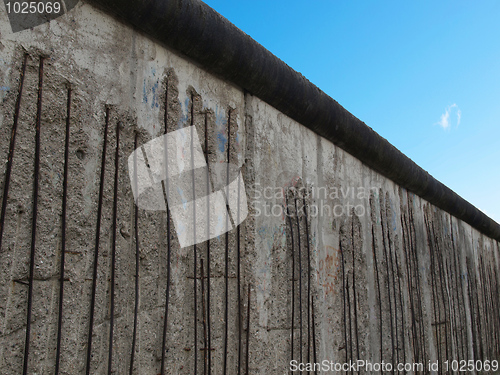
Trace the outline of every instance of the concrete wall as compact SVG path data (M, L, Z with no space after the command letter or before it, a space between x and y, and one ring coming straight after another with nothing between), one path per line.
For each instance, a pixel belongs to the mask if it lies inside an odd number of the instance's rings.
M85 3L46 25L12 34L3 7L0 14L0 134L0 192L2 199L0 266L0 366L3 374L47 374L59 369L60 374L107 373L110 365L113 373L159 374L201 373L210 360L212 374L229 373L282 374L289 372L289 360L346 362L359 359L397 363L427 362L439 359L498 359L500 352L499 243L370 169L351 155L244 90L213 75L186 58ZM138 209L134 204L126 160L135 148L165 133L194 124L210 163L227 162L241 166L251 213L241 227L197 247L180 248L169 213ZM60 316L61 262L64 248L64 297ZM68 173L64 171L68 112L69 116ZM88 355L90 325L92 329L90 361ZM92 313L92 290L95 281L95 305ZM40 141L36 147L38 118ZM113 344L110 362L110 332ZM60 336L60 355L56 348Z

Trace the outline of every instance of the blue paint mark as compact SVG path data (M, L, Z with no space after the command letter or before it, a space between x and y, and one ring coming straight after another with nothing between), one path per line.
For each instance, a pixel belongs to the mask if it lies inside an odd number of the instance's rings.
M225 128L227 121L226 114L223 109L220 109L217 104L216 107L215 111L216 115L216 126L221 128L223 127Z
M143 87L143 102L147 103L148 102L147 95L146 85L146 81L144 78Z
M185 111L182 111L181 115L177 124L177 128L180 129L184 128L184 126L188 124L188 114L189 110L190 98L186 98L185 102L184 103L184 107Z
M183 208L185 211L187 208L187 202L188 202L184 195L183 190L178 187L177 186L177 191L180 197L182 202Z
M154 85L152 87L153 96L151 106L152 108L157 107L158 109L159 105L158 98L158 93L157 91L159 83L157 80Z
M0 86L0 91L10 91L10 87L4 86Z
M227 137L223 134L222 133L218 133L217 138L218 146L219 150L221 153L224 152L226 143L227 143Z

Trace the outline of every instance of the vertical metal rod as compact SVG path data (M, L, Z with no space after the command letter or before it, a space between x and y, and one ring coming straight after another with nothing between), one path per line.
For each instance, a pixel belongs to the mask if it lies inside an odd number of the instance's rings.
M452 303L453 311L454 329L456 344L456 356L460 358L465 358L462 352L462 332L461 327L459 327L462 318L459 300L459 290L457 281L458 277L458 271L456 267L456 252L453 233L453 228L451 214L450 216L450 233L452 248L452 259L449 268L448 272L450 276L452 285Z
M310 245L308 224L308 217L305 196L303 196L303 204L305 223L305 227L307 250L307 268L308 272L307 277L307 322L308 320L307 326L308 334L307 332L308 337L307 352L307 362L310 363L311 339L311 309L310 305L311 301L311 262Z
M424 223L426 227L428 245L430 254L430 266L432 298L433 303L434 315L434 325L437 344L437 349L438 361L442 363L441 348L441 342L440 327L437 323L441 322L441 317L439 303L437 287L436 277L434 253L432 241L432 234L430 226L428 222L427 216L424 211ZM442 370L439 367L438 371L440 374Z
M487 290L486 279L484 271L484 263L481 255L479 258L479 273L481 281L481 295L482 293L481 303L483 307L483 311L482 318L484 322L485 326L484 333L484 337L486 345L485 346L485 359L490 357L491 342L490 337L489 316L489 312L487 300Z
M119 121L116 126L116 138L115 161L114 189L113 198L113 211L112 236L111 259L110 292L110 324L108 354L108 375L111 375L112 371L113 344L114 322L115 279L116 257L116 248L117 214L118 190L119 164L119 140L121 123Z
M419 316L418 327L419 332L418 339L419 352L421 353L422 362L427 364L427 355L425 343L426 341L426 332L424 328L423 321L423 312L422 303L423 299L421 294L421 290L420 277L418 271L420 263L416 243L416 238L417 238L413 212L410 205L408 206L409 218L409 227L410 247L410 251L413 264L409 269L413 270L416 284L416 305L418 316Z
M379 343L380 357L380 362L382 362L382 354L383 342L382 335L383 331L382 310L382 305L379 274L378 268L378 264L376 254L375 236L374 232L374 228L373 224L371 229L372 235L372 249L374 260L375 269L377 286L378 301L379 309L379 325L380 339Z
M343 363L348 363L348 352L347 348L348 344L347 339L347 316L346 293L346 279L345 270L344 257L344 253L342 245L342 235L340 232L339 241L339 247L341 255L342 271L342 284L343 306L343 318L344 338L345 362Z
M286 201L285 199L286 209L286 214L289 222L290 228L291 247L292 253L292 301L291 324L291 362L294 357L294 323L295 301L295 261L294 246L293 225L291 219L290 213L288 207L288 195L286 195Z
M476 321L474 305L472 297L471 273L470 271L468 259L466 259L467 275L467 290L469 303L469 307L472 325L471 324L472 338L472 351L473 359L476 360L478 359L477 340L476 330L475 319Z
M492 289L491 294L493 306L493 311L500 312L500 307L498 301L499 290L498 289L498 277L497 279L495 268L492 267L489 272L490 272L490 277L492 281ZM497 319L495 319L495 327L494 331L496 335L496 343L495 341L496 353L499 354L500 352L500 314L497 314Z
M224 355L223 366L223 374L226 375L227 373L227 359L228 337L228 313L229 291L229 267L228 269L229 261L229 233L227 229L229 228L229 211L227 206L226 208L226 222L225 245L225 305L224 320L225 324L224 337L224 350L223 357ZM230 130L231 122L231 109L228 112L228 126L227 149L227 181L226 198L229 203L229 174L230 152L230 144L231 134Z
M458 303L455 298L456 294L455 292L458 292L458 288L456 288L456 284L451 286L451 299L450 303L451 307L450 316L450 321L452 320L453 324L452 325L452 337L455 341L456 346L456 350L455 357L458 358L463 358L461 351L461 337L459 337L461 332L459 329L459 319L457 316L459 307ZM450 283L457 280L453 277L454 273L452 270L452 264L448 264L446 261L448 276L449 274L449 279Z
M317 359L316 340L315 321L314 299L312 295L311 297L311 301L312 325L313 353L313 359L314 363L318 363ZM314 371L315 375L316 375L316 368L314 368Z
M138 206L134 200L134 225L135 247L135 298L134 315L133 332L131 354L131 359L130 364L129 375L133 375L133 369L135 356L135 352L137 332L138 319L139 297L139 287L140 253L138 221ZM138 191L137 184L137 152L134 152L134 177L135 191ZM134 150L137 150L138 133L136 131L134 141Z
M381 197L380 207L381 213L381 218L382 236L383 250L385 259L387 276L387 289L389 304L390 327L391 337L392 352L391 361L395 361L395 345L394 340L393 321L392 306L390 286L390 280L389 263L386 246L385 239L385 233L384 218L382 210L382 195ZM394 369L392 371L394 374ZM385 204L385 199L384 202Z
M71 88L69 87L67 91L67 112L66 121L65 144L64 162L63 183L62 211L61 216L61 254L59 278L60 276L59 285L60 286L59 293L58 320L57 337L56 352L55 375L59 375L62 329L62 324L64 293L64 270L65 262L66 240L66 222L67 216L66 212L67 198L68 174L69 148L70 126L71 104Z
M494 267L489 267L488 272L490 283L490 297L492 309L493 312L499 312L498 299L498 289L497 280L494 274ZM497 318L493 320L493 331L495 335L494 347L495 347L494 351L497 355L500 353L499 346L498 348L499 342L500 326L498 325L500 317L497 313Z
M207 270L207 330L208 338L207 342L208 344L207 348L208 356L208 375L212 374L211 373L211 330L210 307L210 239L206 241L207 245L206 248ZM210 190L211 192L210 183L210 177L208 169L207 171L206 177L207 195L206 197L207 201L207 233L210 233ZM208 155L208 115L209 114L205 113L205 119L204 123L205 127L205 158L208 165L209 160Z
M160 372L161 375L165 375L165 365L166 341L168 322L169 296L171 280L171 245L170 214L168 206L169 186L169 180L167 177L162 183L162 187L167 215L166 221L167 227L167 283L165 293L165 305L163 326L162 339L161 365ZM165 100L164 104L165 108L164 113L164 135L166 135L168 131L168 79L166 82L165 96ZM169 176L168 169L168 144L165 136L164 139L164 154L165 176Z
M479 350L478 352L480 356L478 359L484 360L485 359L483 347L483 338L484 336L481 321L481 315L479 299L479 291L477 285L477 275L474 271L473 278L471 277L472 283L472 288L473 292L472 295L475 299L474 303L476 311L477 330L477 334L476 338L478 339ZM472 276L472 272L471 275Z
M403 241L403 248L405 257L404 262L406 270L407 284L409 300L411 319L411 330L412 340L411 342L413 354L413 362L416 363L419 358L419 350L418 341L415 340L417 335L413 295L413 276L410 270L410 251L411 246L409 232L406 220L405 212L402 212L401 218L401 222Z
M298 247L299 272L299 338L300 336L299 353L300 363L303 363L303 324L302 317L303 313L302 306L302 263L301 242L300 223L297 206L297 199L298 198L294 197L295 212L297 225ZM302 374L302 371L299 372Z
M399 263L397 254L397 250L394 252L395 256L395 260L396 268L398 275L397 279L398 283L398 290L400 307L401 317L401 326L402 344L403 348L402 346L403 363L406 363L405 332L405 321L404 316L403 301L401 284L401 280L399 276L399 268L400 270Z
M20 81L19 86L18 95L16 101L13 122L8 155L3 189L2 204L0 215L0 255L2 251L2 243L5 221L6 209L8 200L8 196L11 172L12 170L13 160L17 130L21 101L23 90L26 68L27 64L28 54L25 53L19 80Z
M197 375L198 342L197 331L197 252L196 237L197 239L196 230L196 204L193 204L193 231L194 243L193 247L194 265L193 290L194 288L194 375ZM196 199L195 185L194 150L194 133L193 129L194 123L194 96L195 95L191 94L191 160L192 175L193 187L192 185L193 193L193 203Z
M406 219L406 214L403 210L401 213L401 232L403 236L403 251L404 259L401 261L404 263L406 270L406 278L408 293L408 298L410 306L411 322L411 344L413 355L413 362L416 363L420 357L419 348L418 346L415 317L415 311L413 297L413 276L410 272L410 247L411 249L410 236Z
M392 278L392 285L394 305L394 317L395 339L395 346L393 350L395 350L397 363L399 363L399 343L398 324L397 301L396 292L396 288L395 275L393 257L392 242L389 228L387 228L387 236L388 250L388 254L390 265L390 271ZM391 320L392 322L392 317Z
M23 375L28 374L28 364L30 341L31 318L32 312L33 285L34 275L36 240L37 217L38 201L39 179L40 165L40 134L42 103L43 73L43 66L44 58L40 56L39 68L38 91L37 105L36 124L35 147L34 173L33 196L33 206L32 219L31 238L30 261L27 309L27 319L25 345L23 367Z
M237 211L237 235L237 287L238 309L238 375L241 375L242 357L242 318L243 310L242 312L241 289L241 260L240 249L241 245L240 240L240 208L241 197L240 184L240 174L237 178L238 186L237 201L238 206Z
M460 300L460 296L461 294L463 299L462 279L458 261L457 260L458 254L456 247L454 238L453 223L452 215L450 213L450 229L452 246L453 258L453 267L455 274L455 288L457 300L458 317L456 327L459 331L460 343L458 348L459 352L457 353L460 358L469 358L468 347L466 342L464 346L464 335L462 327L463 323L466 321L463 315L463 301Z
M445 352L444 354L446 358L451 358L449 351L450 346L448 343L448 339L449 331L448 327L449 323L448 314L448 309L446 305L447 301L445 297L445 288L443 280L443 255L440 248L438 240L435 234L434 222L431 220L431 225L435 246L437 260L439 280L440 289L441 295L441 299L443 307L444 318L445 340ZM439 289L436 293L439 294Z
M204 375L207 375L207 355L210 350L207 343L207 331L206 316L205 293L205 288L204 283L205 285L204 266L204 259L202 258L200 259L201 265L200 264L201 284L202 302L203 330L204 346L203 350L204 352Z
M349 286L349 275L347 275L346 290L347 298L347 302L349 326L349 339L350 337L349 344L350 360L353 361L353 348L352 341L353 343L352 336L352 329L351 308L351 304Z
M494 321L492 315L494 312L491 298L491 286L489 274L487 266L483 263L482 265L483 269L483 273L485 281L485 301L488 313L488 327L490 342L488 346L489 350L488 357L492 357L496 355L495 351L496 347L495 343L496 341L496 334L495 330Z
M465 354L464 358L472 358L470 355L468 341L468 334L464 330L466 320L465 301L465 292L464 281L464 277L461 270L461 265L460 254L461 253L457 252L457 266L459 278L459 294L460 298L459 307L461 306L462 315L461 322L463 325L461 329L463 338L463 344L465 348Z
M354 322L356 345L356 359L360 358L359 344L358 335L358 327L357 308L357 304L356 281L356 277L355 268L356 270L355 261L355 255L354 232L354 219L351 222L351 241L352 251L353 283L353 296Z
M86 375L90 375L92 343L93 327L94 321L95 305L97 281L98 261L98 257L100 237L100 232L102 208L104 189L104 183L106 159L107 138L110 108L106 106L106 112L104 134L103 146L101 162L100 181L97 215L96 230L94 254L93 267L92 289L91 296L90 316L88 338L86 366Z
M249 375L249 350L250 330L250 300L251 288L251 284L249 284L248 287L247 307L247 311L246 338L246 362L245 360L246 372L245 370L246 375Z

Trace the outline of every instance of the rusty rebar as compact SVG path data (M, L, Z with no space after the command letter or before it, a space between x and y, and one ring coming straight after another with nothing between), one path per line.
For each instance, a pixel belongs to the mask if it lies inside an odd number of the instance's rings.
M204 375L207 375L207 364L208 360L207 356L210 349L207 342L207 327L206 316L205 293L205 288L204 283L205 285L204 266L204 260L202 257L200 260L201 289L202 299L202 308L203 330L203 334L204 346L203 350L204 354L204 372L203 370Z
M347 315L346 292L346 277L345 273L344 254L342 243L342 233L340 233L339 240L339 249L341 254L342 272L342 284L343 306L343 322L344 340L345 360L344 364L348 362L348 352L347 348L348 344L347 339Z
M380 200L380 210L382 233L382 243L385 261L386 265L386 269L387 275L386 274L387 285L387 289L389 305L390 326L391 340L391 344L392 352L391 361L394 361L395 357L394 329L393 324L393 319L392 306L390 286L390 281L389 262L388 258L386 245L385 240L385 234L384 217L382 209L382 201L383 197L381 195ZM392 371L394 374L394 369ZM385 204L385 199L384 202Z
M352 256L353 278L353 294L354 324L354 328L356 344L356 359L360 358L358 331L357 303L356 282L356 276L355 269L356 271L355 260L355 255L354 232L354 217L351 222L351 236Z
M226 375L227 373L227 359L228 337L228 319L229 285L229 230L229 210L226 204L226 222L225 245L225 303L224 320L225 324L224 335L223 374ZM227 170L226 199L229 203L229 174L230 152L230 138L231 114L231 110L228 111L227 140Z
M297 199L298 198L294 197L294 201L295 211L297 226L297 239L298 249L299 271L299 353L300 363L303 363L303 324L302 315L303 315L302 304L302 261L301 242L300 223L297 206ZM302 374L302 371L299 372Z
M97 283L98 259L100 236L100 231L102 210L104 190L104 183L106 159L107 139L109 120L109 115L110 111L109 107L106 107L105 123L103 145L101 161L100 182L98 202L96 227L95 244L94 252L93 269L92 286L91 297L90 316L88 336L86 367L86 375L90 375L91 358L93 329L95 308L95 304Z
M119 151L120 129L121 123L117 121L116 130L116 138L115 161L114 188L113 196L112 229L111 263L110 288L110 327L109 336L108 359L108 375L112 375L113 342L114 329L115 287L115 279L116 257L116 243L117 221L118 190L119 166Z
M169 188L168 169L168 151L167 149L168 143L165 138L164 145L164 156L165 176L167 177L162 183L162 188L167 215L166 219L167 231L167 281L165 293L165 305L162 338L162 344L161 361L160 374L165 375L166 340L168 323L169 301L171 278L171 244L170 211L168 205ZM168 79L166 82L164 109L164 135L166 135L168 131Z
M62 326L63 306L64 294L64 273L66 244L66 225L67 215L66 211L67 199L68 173L69 148L70 128L71 102L71 88L68 86L67 95L67 114L66 119L65 142L64 162L63 181L63 187L61 221L61 253L59 279L59 295L58 318L58 323L56 345L56 352L55 375L59 374L61 348Z
M139 240L138 217L138 206L134 199L134 219L135 263L135 292L134 315L133 330L130 365L129 371L129 375L133 375L133 370L135 355L136 340L137 334L138 316L140 285L139 281L140 261L140 247ZM138 191L137 185L138 181L137 172L137 154L135 151L133 155L134 169L134 177L135 191ZM134 143L134 150L137 150L138 132L135 132Z
M377 289L378 300L379 312L379 324L380 340L379 344L380 356L380 362L382 362L383 344L383 340L382 336L383 332L382 306L382 305L379 274L378 265L376 254L375 236L373 224L371 228L372 238L372 249L374 260L375 271L376 275Z
M28 293L27 310L27 316L26 333L23 366L23 375L26 375L28 371L28 364L30 344L31 319L32 313L33 285L35 261L36 237L38 203L39 178L40 170L40 156L41 120L42 104L43 82L43 66L44 58L40 56L39 69L38 88L37 107L36 120L35 149L34 172L33 197L33 203L31 237L30 260Z
M211 373L211 330L210 307L210 238L206 242L207 276L207 333L208 337L207 339L208 365L208 375L212 374ZM206 179L207 191L207 233L210 233L210 176L207 169ZM209 160L208 155L208 115L206 112L204 117L205 135L205 158L208 165Z
M287 194L285 199L286 209L286 214L290 227L291 248L292 264L292 284L291 297L292 301L291 322L291 362L294 357L294 329L295 297L295 262L293 230L293 225L291 219L291 217L288 206L288 196Z
M311 276L311 262L310 245L308 223L308 211L306 205L305 196L303 196L303 206L305 222L305 227L307 250L307 271L308 269L307 278L307 322L308 320L307 326L308 334L307 332L308 337L307 352L307 362L310 363L311 337Z
M313 342L312 340L313 346L313 359L314 363L318 363L317 359L316 340L315 321L314 298L315 297L311 296L311 300L312 326L312 336ZM314 371L315 375L316 375L316 368L314 368Z
M245 375L249 375L249 351L250 331L250 310L251 312L250 305L251 284L248 284L248 289L247 306L247 310L246 339L246 359L245 364L246 368Z
M194 303L194 375L197 375L198 342L197 331L197 247L196 242L197 238L196 231L196 204L193 204L193 235L194 241L193 249L194 265L193 269L194 273L193 283ZM194 123L194 96L195 95L191 94L191 162L192 180L193 185L192 187L193 191L192 202L196 202L195 180L194 155L194 133L193 129Z
M10 180L13 162L19 116L25 76L28 54L25 53L20 75L18 95L16 101L12 127L11 131L11 135L6 167L4 181L2 200L2 204L0 214L0 255L2 252L2 243L5 221L6 209L8 201L8 196Z

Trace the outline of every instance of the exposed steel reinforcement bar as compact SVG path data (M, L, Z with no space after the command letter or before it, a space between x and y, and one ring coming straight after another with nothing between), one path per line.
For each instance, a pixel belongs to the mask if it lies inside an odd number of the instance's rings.
M207 5L198 0L86 0L92 4L109 12L156 40L184 54L207 70L239 86L343 149L370 167L398 184L474 227L491 238L500 240L500 225L430 175L369 127L346 110L334 100Z

